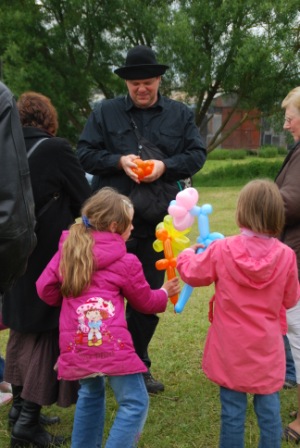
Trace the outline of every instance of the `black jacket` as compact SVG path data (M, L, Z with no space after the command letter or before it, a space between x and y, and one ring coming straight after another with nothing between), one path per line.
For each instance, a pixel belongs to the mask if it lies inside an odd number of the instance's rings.
M58 243L62 230L67 229L79 215L82 204L92 194L84 173L77 158L68 142L64 139L51 136L40 129L25 127L24 134L27 152L38 139L49 137L40 144L29 159L29 164L37 218L42 207L55 195L59 196L41 217L37 219L36 231L38 242L36 247L29 259L27 271L4 296L3 311L3 322L9 327L20 332L37 332L50 330L58 327L59 308L51 307L38 298L35 285L37 279L58 248Z
M112 186L125 195L129 195L133 187L134 183L124 172L118 168L119 161L122 155L133 154L138 154L138 143L132 127L130 114L132 115L141 135L158 147L165 156L163 161L167 169L161 179L168 181L175 181L192 176L201 169L206 159L206 149L194 120L194 113L184 104L160 95L156 104L147 109L140 109L135 107L129 95L99 102L91 114L80 137L77 150L80 161L85 170L94 175L93 182L93 191L106 186ZM142 228L144 233L147 226L143 219L135 213L133 236ZM153 229L149 230L153 234Z
M28 257L34 248L36 243L36 239L34 231L35 222L34 205L27 159L22 129L17 108L12 94L6 86L0 82L0 295L13 284L16 278L23 274L26 268Z

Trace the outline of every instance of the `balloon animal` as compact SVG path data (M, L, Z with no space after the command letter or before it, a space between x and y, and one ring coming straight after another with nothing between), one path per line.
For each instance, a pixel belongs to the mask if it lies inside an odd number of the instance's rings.
M155 234L157 239L153 242L153 247L156 252L164 251L164 258L157 261L155 265L158 270L166 270L168 281L176 276L176 258L174 254L178 255L177 254L185 248L189 247L190 241L185 235L191 229L187 229L184 231L179 231L175 229L173 225L171 216L166 215L163 221L157 225ZM178 294L170 298L171 302L175 305L178 299Z
M178 193L175 200L171 201L168 212L173 218L174 227L179 230L184 230L187 226L191 227L196 217L198 219L198 225L199 235L197 238L197 243L201 243L204 247L197 250L197 253L203 252L214 240L224 238L223 234L216 232L210 232L209 221L208 215L212 213L213 210L211 204L205 204L201 207L196 205L198 201L198 191L194 188L190 187ZM180 313L182 312L184 307L189 299L194 288L189 285L185 284L175 305L175 312Z

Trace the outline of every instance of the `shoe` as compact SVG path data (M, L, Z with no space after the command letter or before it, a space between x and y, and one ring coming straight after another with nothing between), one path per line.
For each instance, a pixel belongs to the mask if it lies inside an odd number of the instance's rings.
M43 425L44 426L49 426L60 423L60 417L56 416L47 416L41 413L39 417L39 424Z
M13 398L13 402L10 410L8 416L8 426L10 430L18 419L19 416L22 409L23 401L24 401L21 397L21 395L23 388L22 386L18 386L12 385ZM40 412L39 417L39 424L43 426L48 426L60 423L60 418L57 416L46 416Z
M294 442L295 444L299 444L300 440L300 434L288 426L284 428L284 433L283 431L282 439L288 442Z
M39 422L41 406L35 403L24 400L23 402L22 409L18 418L12 429L11 436L11 448L16 448L27 447L32 445L36 448L52 448L61 447L65 442L65 438L61 436L55 436L46 431L43 426L41 426Z
M296 388L297 386L297 382L292 380L285 380L283 387L283 389L289 389Z
M0 392L8 393L12 393L12 389L11 384L4 381L3 380L0 384Z
M144 380L148 393L156 394L156 393L165 391L164 390L164 384L154 379L149 370L148 372L147 372L143 373Z
M13 398L13 395L10 393L8 393L0 392L0 406L1 406L5 405L11 402Z

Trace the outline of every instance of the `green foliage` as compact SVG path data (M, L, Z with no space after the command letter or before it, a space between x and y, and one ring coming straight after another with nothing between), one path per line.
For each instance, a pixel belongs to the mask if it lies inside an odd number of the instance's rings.
M277 156L278 156L279 153L278 148L274 147L262 147L258 152L258 156L261 158L273 158Z
M127 49L139 43L154 47L158 54L158 60L170 65L161 88L162 92L168 93L178 89L187 95L186 101L196 104L196 120L199 127L205 124L212 102L218 93L234 94L235 102L234 107L252 108L257 107L266 114L272 114L290 88L300 84L298 59L299 45L297 32L299 28L298 1L294 0L271 2L267 0L230 1L208 0L173 1L169 0L67 0L56 1L50 0L2 0L0 12L0 76L17 96L26 90L35 90L49 96L58 110L60 125L60 134L76 142L91 108L95 93L110 98L126 91L125 83L113 73L114 69L123 63ZM218 129L209 149L218 148L220 140L231 130L228 126L225 131Z
M242 186L247 182L255 178L267 178L274 179L282 164L282 159L274 160L251 160L246 163L240 163L236 162L234 163L226 161L226 164L215 165L213 169L208 169L207 165L211 162L207 161L203 169L193 177L193 186L198 187L209 186L213 187L232 186Z
M256 151L252 151L240 149L240 150L235 149L229 150L231 149L216 149L208 153L207 160L243 160L250 157L251 158L257 157L262 158L275 158L279 156L285 156L287 153L287 149L273 146L263 146Z
M247 151L245 150L235 150L219 149L215 149L215 150L209 153L207 159L210 160L226 160L230 159L232 160L234 159L241 160L247 157Z

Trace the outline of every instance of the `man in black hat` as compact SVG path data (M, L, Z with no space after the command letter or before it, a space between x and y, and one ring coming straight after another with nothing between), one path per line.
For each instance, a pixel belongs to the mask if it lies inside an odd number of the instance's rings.
M92 187L94 192L105 186L115 187L119 192L129 196L135 183L151 183L159 179L168 182L177 181L190 177L201 169L206 159L206 150L198 129L195 124L193 113L186 105L163 96L159 92L161 77L169 66L157 63L155 54L151 48L139 45L128 51L125 64L114 72L125 81L128 91L126 96L103 101L97 104L88 119L78 143L78 156L85 170L93 175ZM165 271L158 271L155 267L155 263L163 255L154 251L155 229L158 222L146 220L144 215L135 210L131 239L127 244L128 252L136 254L142 263L145 275L151 287L158 290L163 283ZM127 305L126 313L128 328L131 333L136 351L145 364L148 370L144 375L145 384L149 393L156 393L164 390L164 385L152 377L150 370L151 363L148 353L148 346L157 326L158 320L157 315L143 315ZM154 160L154 167L152 173L140 181L132 169L137 167L133 161L137 158L138 150L137 134L134 130L135 125L140 134L163 152L163 160Z

